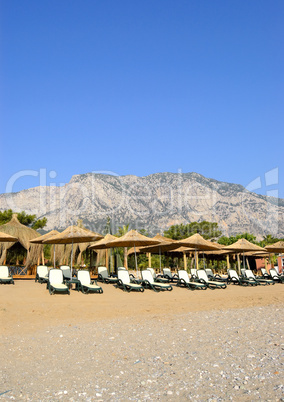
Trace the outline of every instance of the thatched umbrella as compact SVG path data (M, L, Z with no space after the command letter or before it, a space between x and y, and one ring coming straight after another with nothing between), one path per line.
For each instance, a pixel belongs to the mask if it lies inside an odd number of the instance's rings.
M265 250L272 253L283 253L284 251L284 241L279 241L275 243L270 245L265 246Z
M60 233L56 230L53 230L41 236L34 239L30 240L30 243L41 244L43 244L44 241L51 238L52 237ZM54 244L53 249L54 267L55 269L55 246Z
M220 247L207 240L206 240L199 234L197 233L185 239L182 239L178 241L179 245L182 246L186 247L193 248L195 252L195 259L196 269L198 269L198 251L218 250L221 248Z
M170 238L167 238L159 234L157 234L157 235L153 237L153 239L158 240L160 243L156 245L148 246L142 248L138 251L142 252L154 254L159 254L160 264L160 274L161 272L161 253L164 252L172 250L177 248L180 247L179 244L176 244L176 241Z
M107 234L104 238L93 243L89 246L89 249L94 250L106 250L106 267L108 267L108 256L107 249L111 247L106 244L113 240L117 239L117 237L110 234Z
M0 232L0 243L3 242L7 243L8 242L12 243L13 242L17 242L18 240L17 238L8 234Z
M72 244L71 257L71 278L72 276L73 251L73 243L84 243L94 241L102 238L103 236L99 234L83 228L76 226L72 225L67 228L62 232L44 241L43 240L43 244Z
M17 238L17 242L8 242L0 246L3 252L0 260L0 264L2 264L6 257L7 251L18 242L23 248L27 250L27 255L25 267L27 268L35 264L37 264L38 260L41 255L43 248L41 245L34 245L30 248L30 240L41 235L33 229L20 223L17 217L17 214L13 214L12 218L9 222L5 224L0 226L0 231L15 237Z
M18 238L14 236L12 236L8 234L0 232L0 242L14 242L18 241Z
M265 252L266 250L258 245L254 244L243 238L240 239L234 243L228 246L223 247L223 249L229 251L233 251L243 253L243 265L245 269L245 255L244 257L245 252ZM240 270L240 264L239 253L238 256L238 262L239 274L241 273Z
M148 237L141 234L135 230L131 230L121 237L114 240L106 244L107 245L111 247L129 247L133 246L134 248L135 257L135 261L137 276L138 277L137 255L136 254L136 246L140 247L148 245L152 245L160 243L159 242L159 241Z

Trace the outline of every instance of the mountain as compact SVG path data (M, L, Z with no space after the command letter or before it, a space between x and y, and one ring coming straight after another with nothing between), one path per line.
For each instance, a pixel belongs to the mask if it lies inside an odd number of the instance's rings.
M158 173L143 177L131 176L119 176L90 173L72 176L70 182L60 187L58 186L35 187L15 193L0 194L0 210L11 209L18 212L23 210L30 214L36 214L38 218L47 217L47 230L56 229L62 230L72 223L77 223L78 218L82 219L85 226L94 231L103 232L109 216L114 233L118 227L129 223L131 228L142 229L147 229L149 233L154 234L162 231L174 224L205 220L213 222L217 222L224 235L232 235L245 232L253 233L259 238L267 234L279 237L284 237L284 200L260 195L248 191L241 185L227 183L208 178L196 173Z

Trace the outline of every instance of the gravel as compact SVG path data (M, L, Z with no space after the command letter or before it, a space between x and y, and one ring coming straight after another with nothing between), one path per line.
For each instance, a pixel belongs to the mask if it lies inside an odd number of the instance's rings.
M199 401L284 401L284 375L283 371L284 355L283 309L278 306L253 307L231 310L216 310L179 314L172 318L165 316L134 317L99 320L94 316L93 323L49 327L31 334L2 336L1 355L0 359L1 375L0 400L33 401L133 401L169 400L180 401L186 400Z

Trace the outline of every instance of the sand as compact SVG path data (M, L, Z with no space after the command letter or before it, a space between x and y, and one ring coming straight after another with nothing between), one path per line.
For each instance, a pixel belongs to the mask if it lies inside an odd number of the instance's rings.
M14 285L0 285L0 310L2 338L0 364L2 375L0 399L41 401L50 400L215 400L284 400L283 372L284 358L283 321L284 285L262 286L246 288L230 285L224 290L192 291L175 287L172 292L154 292L146 289L144 293L127 293L110 285L102 284L104 294L85 295L72 289L70 296L62 294L50 296L44 284L18 280Z

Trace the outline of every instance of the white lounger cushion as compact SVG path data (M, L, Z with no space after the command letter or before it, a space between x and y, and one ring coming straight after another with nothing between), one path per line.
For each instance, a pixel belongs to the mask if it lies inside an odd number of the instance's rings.
M81 283L82 285L92 289L100 289L100 286L93 284L91 284L91 280L89 271L78 271L78 279Z
M245 276L248 278L256 279L252 271L250 270L245 270Z
M54 287L54 288L63 289L67 289L67 287L63 282L63 274L61 270L62 269L51 269L49 273L49 279L50 285Z
M100 266L102 267L98 267L98 274L99 274L104 278L108 278L108 271L106 267Z
M172 273L170 269L171 268L163 268L163 275L165 276L166 274L169 278L173 278Z
M211 281L209 280L207 275L205 271L203 270L197 270L197 274L199 279L202 279L207 283L215 285L220 286L220 282L215 281Z
M48 276L48 270L47 266L41 265L37 267L37 273L40 278L47 278Z
M71 280L71 270L69 266L65 265L61 266L60 265L60 270L62 271L65 278L70 278Z
M190 270L192 276L197 276L197 270L198 269L194 268Z
M189 283L190 281L189 276L187 272L188 271L182 270L180 270L179 269L178 274L179 279L183 279L186 283Z
M155 282L151 272L149 268L147 269L142 271L142 279L145 280L146 280L151 284L155 286L164 287L169 287L169 285L164 283L156 282Z
M118 271L118 279L122 281L124 285L130 285L131 287L135 287L140 288L141 286L141 285L133 283L130 280L129 274L127 270L125 269Z
M0 279L8 279L12 277L9 274L9 270L7 266L0 266Z
M231 268L228 272L231 279L235 278L235 279L239 280L239 277L236 271L232 269Z

